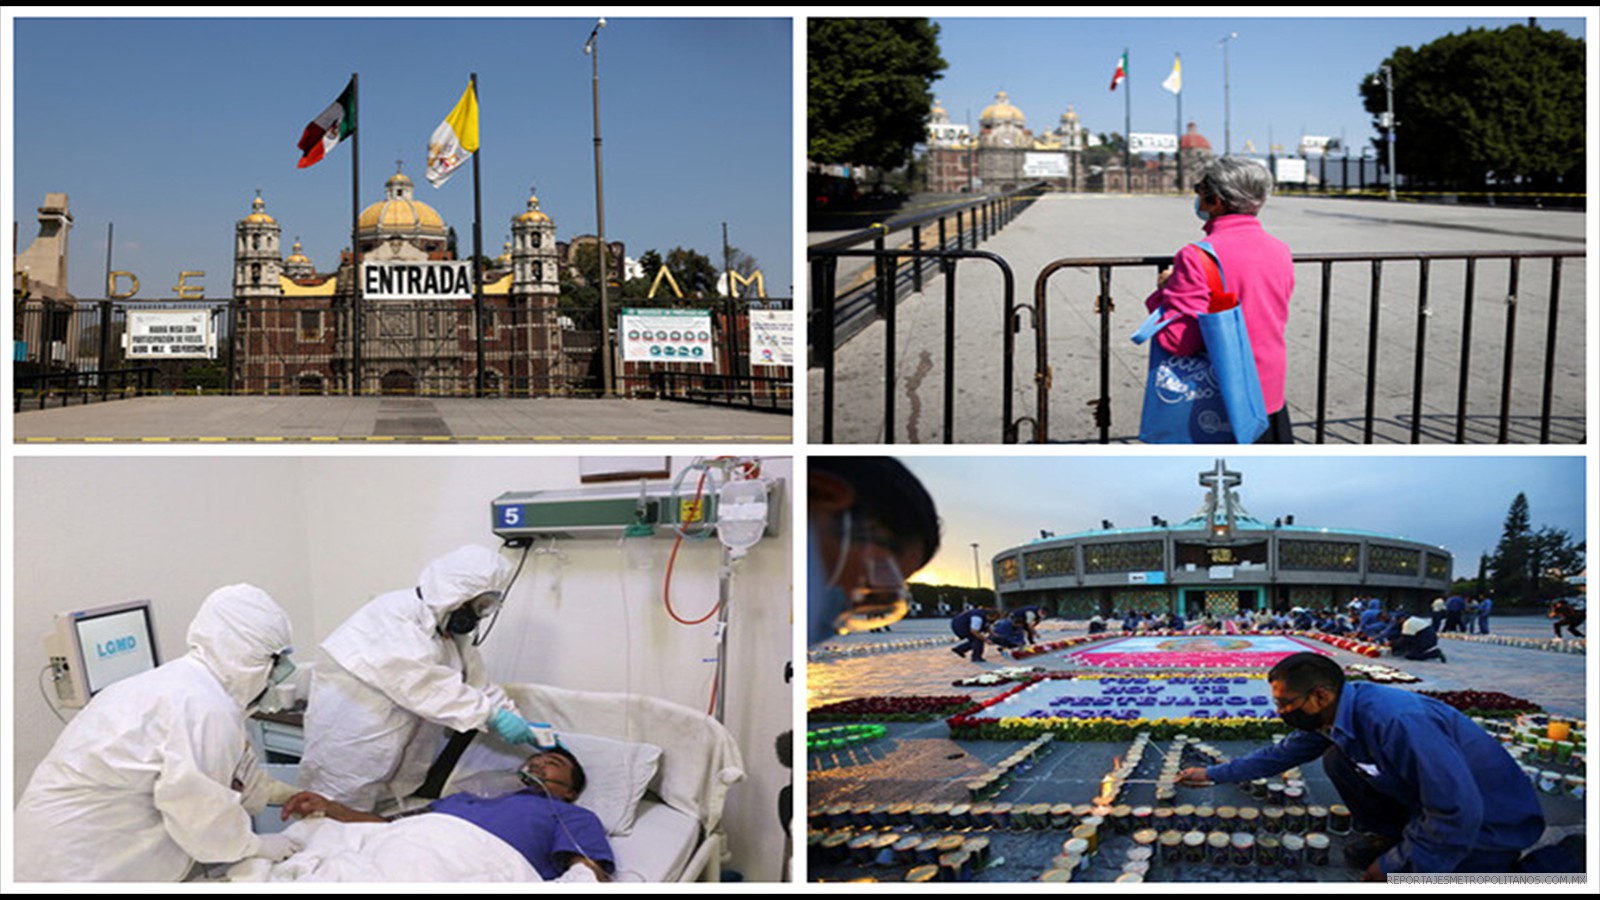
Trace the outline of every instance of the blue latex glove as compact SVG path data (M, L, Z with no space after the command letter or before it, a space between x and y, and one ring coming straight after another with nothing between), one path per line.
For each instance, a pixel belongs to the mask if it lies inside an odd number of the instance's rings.
M527 722L513 712L502 709L496 711L489 723L500 738L510 744L533 743L534 735Z

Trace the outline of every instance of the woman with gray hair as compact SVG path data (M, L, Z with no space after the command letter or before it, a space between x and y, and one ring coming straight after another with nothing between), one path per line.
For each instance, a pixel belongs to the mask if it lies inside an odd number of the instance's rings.
M1286 350L1284 333L1294 284L1293 262L1289 247L1266 232L1256 216L1271 193L1274 179L1264 165L1248 159L1225 157L1212 160L1203 168L1195 187L1194 210L1216 255L1229 290L1237 295L1255 359L1268 418L1267 430L1255 443L1293 443L1285 398ZM1196 355L1205 349L1195 316L1208 311L1211 296L1200 249L1191 244L1177 251L1172 266L1158 274L1158 288L1145 302L1150 312L1165 306L1171 323L1156 334L1155 340L1169 353L1181 356Z

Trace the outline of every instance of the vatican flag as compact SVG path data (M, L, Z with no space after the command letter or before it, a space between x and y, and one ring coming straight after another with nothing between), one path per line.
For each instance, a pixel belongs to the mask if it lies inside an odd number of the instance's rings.
M479 115L474 83L470 82L468 87L455 107L432 135L428 147L427 179L436 188L441 187L460 166L464 164L479 147Z
M1179 57L1175 54L1174 66L1171 73L1162 84L1163 88L1175 94L1179 94L1181 90L1181 76L1180 61Z

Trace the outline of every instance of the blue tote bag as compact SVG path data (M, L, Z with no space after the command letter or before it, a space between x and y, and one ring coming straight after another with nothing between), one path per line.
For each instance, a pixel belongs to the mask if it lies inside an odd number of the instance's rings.
M1176 356L1152 342L1139 439L1148 443L1252 443L1266 431L1267 415L1251 345L1241 309L1236 304L1224 311L1196 316L1206 350L1203 354ZM1204 241L1194 245L1202 250L1214 301L1226 296L1225 279L1214 249ZM1131 338L1137 344L1145 343L1170 323L1165 306L1155 310Z

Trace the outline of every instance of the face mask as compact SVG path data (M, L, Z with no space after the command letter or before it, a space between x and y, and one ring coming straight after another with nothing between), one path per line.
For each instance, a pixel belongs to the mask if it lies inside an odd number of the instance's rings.
M1193 205L1195 215L1201 222L1209 222L1212 217L1209 213L1200 209L1199 204L1199 196L1195 197Z
M1321 726L1320 718L1301 709L1296 709L1280 714L1280 718L1289 726L1298 730L1307 731L1317 731Z
M445 627L446 631L454 635L466 635L471 634L475 631L479 618L478 614L469 604L453 611L447 619Z

